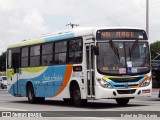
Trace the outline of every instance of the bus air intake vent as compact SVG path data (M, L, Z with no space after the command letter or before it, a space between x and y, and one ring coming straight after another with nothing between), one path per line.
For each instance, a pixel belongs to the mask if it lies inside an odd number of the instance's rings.
M138 84L131 84L133 85L128 85L128 87L131 87L138 86ZM116 87L125 87L125 85L113 85Z
M143 78L144 77L134 77L130 78L108 78L114 82L136 82Z
M137 89L133 89L131 90L117 90L117 93L120 94L134 94L136 90Z

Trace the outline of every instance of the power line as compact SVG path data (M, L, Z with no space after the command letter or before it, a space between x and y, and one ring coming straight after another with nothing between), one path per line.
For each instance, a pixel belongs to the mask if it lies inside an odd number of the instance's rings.
M146 10L142 11L139 10L146 9L144 8L147 6L143 7L140 9L134 10L136 9L132 9L129 11L125 11L119 12L115 15L113 15L106 17L98 18L97 20L93 19L89 21L93 21L92 20L95 22L84 22L80 23L85 25L86 24L90 24L102 22L111 20L117 18L125 16L128 16L132 13L133 15L133 12L135 13L134 14L146 12L144 11ZM155 4L157 5L153 5L148 8L151 10L153 10L150 8L156 8L160 7L160 4ZM130 11L134 11L132 12Z

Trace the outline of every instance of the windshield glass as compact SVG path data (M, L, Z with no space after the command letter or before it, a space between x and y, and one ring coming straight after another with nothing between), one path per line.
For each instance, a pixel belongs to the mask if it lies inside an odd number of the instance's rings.
M99 50L99 54L97 60L98 67L98 71L104 74L122 74L127 75L142 73L146 72L150 70L150 60L149 47L147 42L130 41L126 42L119 42L112 41L108 42L104 42L98 43Z

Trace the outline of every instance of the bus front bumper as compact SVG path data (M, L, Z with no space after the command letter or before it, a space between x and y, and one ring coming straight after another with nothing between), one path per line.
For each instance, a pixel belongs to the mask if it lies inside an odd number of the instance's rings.
M146 87L133 88L119 89L110 89L104 88L100 86L96 86L96 91L100 91L98 92L96 92L95 97L97 99L109 99L124 98L133 98L137 96L151 96L152 90L152 85L150 85Z

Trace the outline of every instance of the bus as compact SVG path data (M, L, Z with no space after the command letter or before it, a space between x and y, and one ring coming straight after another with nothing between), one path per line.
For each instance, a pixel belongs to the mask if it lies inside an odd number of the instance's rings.
M43 102L47 98L51 98L60 100L69 101L76 106L81 106L89 100L108 99L115 99L119 105L124 105L128 104L129 100L138 96L150 96L152 91L151 65L150 64L150 53L148 40L146 32L142 29L138 28L121 27L105 28L92 27L87 28L76 28L69 30L58 32L41 38L23 41L19 43L10 45L7 49L7 64L8 92L12 95L18 97L27 97L29 102L32 103Z

